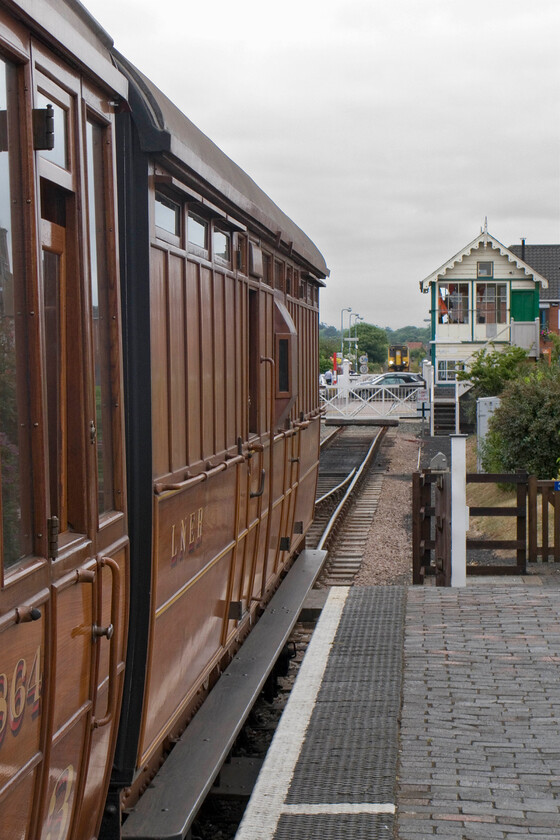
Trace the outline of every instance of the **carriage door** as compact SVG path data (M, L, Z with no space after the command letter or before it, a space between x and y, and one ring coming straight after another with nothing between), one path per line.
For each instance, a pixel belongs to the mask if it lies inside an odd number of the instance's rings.
M117 334L104 300L99 302L97 263L95 233L83 225L96 201L88 201L89 182L79 174L88 169L92 133L90 124L81 118L85 110L82 83L60 67L50 57L35 53L35 106L41 108L49 105L54 111L55 146L52 150L39 152L41 264L40 294L43 314L42 343L46 465L46 504L49 539L50 599L50 635L45 665L51 687L44 707L45 747L40 824L42 840L62 840L93 837L110 769L116 722L116 674L123 646L121 572L125 565L124 514L116 509L112 411L119 401L115 393L107 394L107 366L110 391L117 384L118 359L93 347L100 338L94 319L102 310L106 334ZM64 88L51 81L59 71ZM48 69L49 77L37 69L39 63ZM92 290L92 273L97 277Z

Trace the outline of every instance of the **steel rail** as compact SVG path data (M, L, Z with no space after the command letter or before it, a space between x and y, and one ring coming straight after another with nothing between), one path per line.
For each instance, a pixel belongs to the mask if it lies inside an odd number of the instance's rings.
M355 466L351 471L342 482L341 482L315 501L315 506L319 505L333 495L339 490L343 488L352 478L356 472L357 468Z
M370 459L374 452L378 448L387 428L383 427L370 446L367 453L360 466L357 470L352 481L343 497L337 506L330 519L325 530L322 535L317 546L317 550L323 550L326 543L342 510L352 495L353 491L365 470L369 468Z

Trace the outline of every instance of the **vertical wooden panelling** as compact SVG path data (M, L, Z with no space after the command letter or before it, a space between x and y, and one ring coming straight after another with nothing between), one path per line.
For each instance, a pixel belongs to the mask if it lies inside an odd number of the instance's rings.
M152 268L150 278L150 312L151 344L152 424L153 470L154 477L165 475L169 472L168 380L167 360L168 356L168 332L166 282L167 266L165 253L156 248L152 248Z
M224 307L225 327L224 331L225 345L225 356L224 360L225 376L225 404L223 413L226 425L225 432L225 445L228 449L234 446L238 432L238 413L236 409L237 327L235 296L235 286L240 284L233 277L225 277L224 296Z
M184 289L184 262L182 258L170 254L169 259L169 312L168 316L169 326L169 390L170 412L170 449L171 471L184 469L187 463L185 415L186 407L186 394L185 363L186 347Z
M225 304L225 276L221 273L215 272L213 280L213 313L214 317L213 330L214 385L213 406L214 444L213 453L222 452L226 449L225 415L228 408L226 400L226 371L225 350L226 344L225 333L226 329Z
M200 412L201 400L201 364L200 359L201 345L199 313L200 309L199 268L196 263L188 262L187 267L186 290L186 316L188 327L186 336L187 364L187 463L192 465L200 461L202 456Z
M238 437L246 440L245 425L245 420L243 408L243 396L246 392L246 375L245 364L246 354L244 350L243 335L243 315L246 298L246 284L242 282L235 282L233 288L235 335L235 350L234 393L236 422L232 440L236 442Z
M201 411L202 455L203 459L209 459L214 453L214 371L215 367L213 333L213 284L212 271L202 266L200 272L200 318L201 340L201 382L202 390L200 407Z

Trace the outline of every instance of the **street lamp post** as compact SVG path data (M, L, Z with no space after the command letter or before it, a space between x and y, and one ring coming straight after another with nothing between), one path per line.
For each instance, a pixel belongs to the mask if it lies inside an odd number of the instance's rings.
M344 357L344 346L343 325L343 312L347 312L351 313L353 308L349 307L341 309L341 364ZM349 319L350 321L351 315Z
M358 313L351 313L349 317L349 333L348 340L349 344L353 342L356 348L357 342L357 335L353 338L351 333L352 327L352 318L355 317L354 326L358 320L363 320ZM350 347L349 349L349 355L350 353ZM356 358L357 361L357 355Z
M362 316L358 315L356 316L355 325L355 341L356 363L356 367L358 364L358 342L357 325L358 321L363 321L365 320Z

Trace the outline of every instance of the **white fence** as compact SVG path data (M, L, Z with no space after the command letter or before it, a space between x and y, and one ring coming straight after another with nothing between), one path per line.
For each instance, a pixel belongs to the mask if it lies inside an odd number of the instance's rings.
M326 408L326 418L345 417L380 417L405 418L418 417L422 406L419 397L424 399L427 403L428 397L424 386L406 385L381 385L363 384L356 382L351 384L324 386L320 388L320 397L322 405Z

